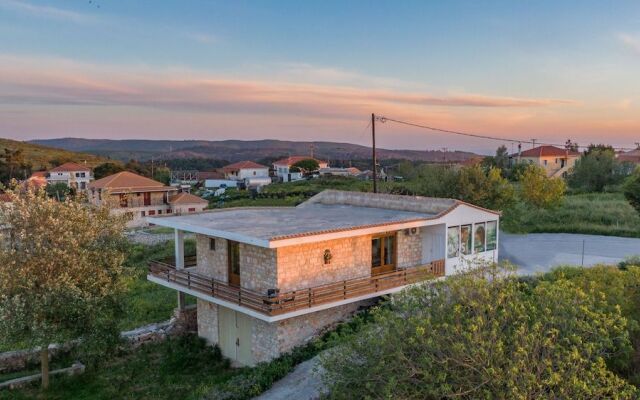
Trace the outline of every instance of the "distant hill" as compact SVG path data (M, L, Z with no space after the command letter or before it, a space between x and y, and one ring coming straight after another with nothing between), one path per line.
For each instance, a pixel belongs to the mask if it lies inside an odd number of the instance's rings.
M7 148L13 151L20 149L24 157L25 162L31 164L33 171L44 169L69 161L81 163L86 161L87 165L92 167L103 162L107 161L107 159L94 154L80 153L59 148L55 148L32 143L0 138L0 158L3 156Z
M271 140L229 140L217 141L195 140L124 140L61 138L55 139L32 140L32 143L73 151L83 152L125 161L132 159L143 161L152 159L199 158L222 159L233 162L243 160L258 160L273 157L292 155L309 155L313 147L314 157L328 160L367 159L371 158L371 151L369 147L349 143L327 142L306 142ZM437 162L445 160L459 162L477 156L473 153L457 151L444 153L438 150L400 150L378 149L377 154L379 159L405 159L415 161L424 161Z

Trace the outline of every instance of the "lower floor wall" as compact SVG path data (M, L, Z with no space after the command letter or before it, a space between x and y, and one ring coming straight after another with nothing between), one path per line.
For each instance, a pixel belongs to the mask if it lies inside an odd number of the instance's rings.
M257 363L270 361L298 346L303 345L340 322L346 320L362 307L372 305L377 299L372 299L356 302L271 323L266 322L232 310L198 299L197 305L198 319L198 334L212 344L218 344L224 356L241 365L253 365Z

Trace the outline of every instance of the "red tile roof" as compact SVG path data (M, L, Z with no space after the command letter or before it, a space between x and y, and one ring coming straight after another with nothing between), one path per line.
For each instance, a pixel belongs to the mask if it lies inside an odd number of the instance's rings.
M90 189L107 189L113 193L116 193L126 191L128 192L135 191L143 192L148 191L173 191L178 189L172 187L166 186L162 183L149 178L144 177L128 171L123 171L118 173L105 177L90 183L89 186Z
M72 162L68 162L61 165L51 169L49 172L66 172L85 171L89 171L91 170L87 166Z
M540 146L527 150L521 152L521 157L534 157L557 156L559 157L568 155L576 157L580 156L580 153L570 150L568 150L548 145ZM519 156L516 152L513 156Z
M197 174L200 180L215 179L224 179L224 175L222 172L218 171L201 171Z
M640 149L637 149L626 152L620 153L618 155L618 160L620 161L627 162L631 162L635 163L640 164Z
M268 167L254 162L252 161L241 161L225 166L223 169L226 171L234 170L247 169L268 169Z
M171 204L196 204L203 203L207 204L208 201L192 194L183 192L170 197L169 202Z
M314 160L319 163L317 164L326 163L325 161L319 160L309 156L291 156L276 161L272 164L277 165L285 165L290 166L295 164L298 162L305 160Z

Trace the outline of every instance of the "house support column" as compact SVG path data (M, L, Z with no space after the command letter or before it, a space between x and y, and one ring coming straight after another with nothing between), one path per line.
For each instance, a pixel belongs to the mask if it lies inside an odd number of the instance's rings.
M184 269L184 231L176 229L174 229L175 256L175 265L177 270L181 270ZM183 292L178 291L178 308L181 312L185 307L185 296Z

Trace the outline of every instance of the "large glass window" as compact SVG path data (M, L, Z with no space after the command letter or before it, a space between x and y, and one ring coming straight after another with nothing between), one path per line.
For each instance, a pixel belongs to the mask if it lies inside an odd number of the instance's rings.
M475 224L474 239L474 250L476 253L485 251L485 235L486 231L484 222L479 224Z
M447 235L447 257L450 258L458 257L459 255L460 241L459 226L449 227Z
M487 251L494 250L497 248L497 221L489 221L486 226L487 232L486 234L487 238L487 243L486 247Z
M378 267L382 265L382 238L373 238L372 241L372 267Z
M461 228L461 253L464 255L468 255L472 253L472 240L471 225L462 225Z

